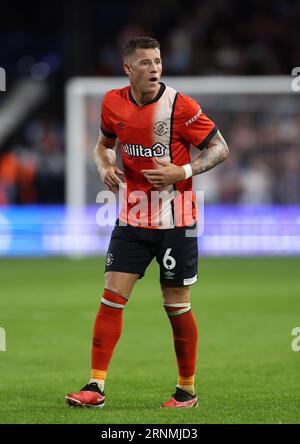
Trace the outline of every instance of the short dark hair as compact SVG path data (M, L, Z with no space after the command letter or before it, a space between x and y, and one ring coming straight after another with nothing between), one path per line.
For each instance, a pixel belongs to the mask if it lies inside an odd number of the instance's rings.
M160 45L158 41L156 39L149 37L145 36L143 37L137 37L133 38L130 40L123 46L122 51L122 55L123 59L135 53L136 49L156 49L156 48L160 49Z

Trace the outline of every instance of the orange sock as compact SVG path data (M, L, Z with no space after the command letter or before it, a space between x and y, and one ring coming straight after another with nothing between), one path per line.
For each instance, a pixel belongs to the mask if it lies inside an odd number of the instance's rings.
M180 303L176 304L165 304L165 308L170 320L173 331L174 345L177 359L178 371L178 379L177 386L182 389L194 394L194 379L196 364L197 350L198 334L196 322L189 303Z
M91 378L97 381L98 379L103 390L106 376L106 372L113 354L115 348L121 335L122 327L122 321L123 309L128 299L128 298L105 288L101 301L101 305L95 321L94 328L92 348L92 371Z

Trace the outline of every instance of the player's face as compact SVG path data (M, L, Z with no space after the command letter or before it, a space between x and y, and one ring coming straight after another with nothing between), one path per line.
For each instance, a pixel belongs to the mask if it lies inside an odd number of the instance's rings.
M129 58L128 63L124 63L124 69L129 78L131 85L137 90L143 94L147 94L156 93L159 88L159 83L162 72L162 63L159 48L153 49L137 49L134 55Z

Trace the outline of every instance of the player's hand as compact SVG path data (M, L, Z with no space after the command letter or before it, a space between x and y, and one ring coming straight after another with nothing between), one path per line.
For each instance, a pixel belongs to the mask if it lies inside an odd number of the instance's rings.
M119 189L119 185L123 183L119 177L117 176L120 176L124 174L117 166L111 166L107 168L103 168L100 173L102 182L107 186L110 191L117 192Z
M180 166L178 166L172 163L162 159L154 158L155 162L160 166L160 168L154 169L145 169L140 171L145 177L155 188L161 188L185 179L185 170Z

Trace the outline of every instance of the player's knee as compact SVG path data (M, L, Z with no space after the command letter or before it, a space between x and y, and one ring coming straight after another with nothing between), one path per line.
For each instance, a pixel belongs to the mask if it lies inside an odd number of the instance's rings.
M135 283L139 276L131 275L126 273L110 272L105 272L105 280L104 287L109 290L119 294L128 298L129 298L133 287Z
M163 303L165 304L180 303L180 302L189 303L190 301L190 292L189 287L167 287L162 285L161 287L163 299Z

